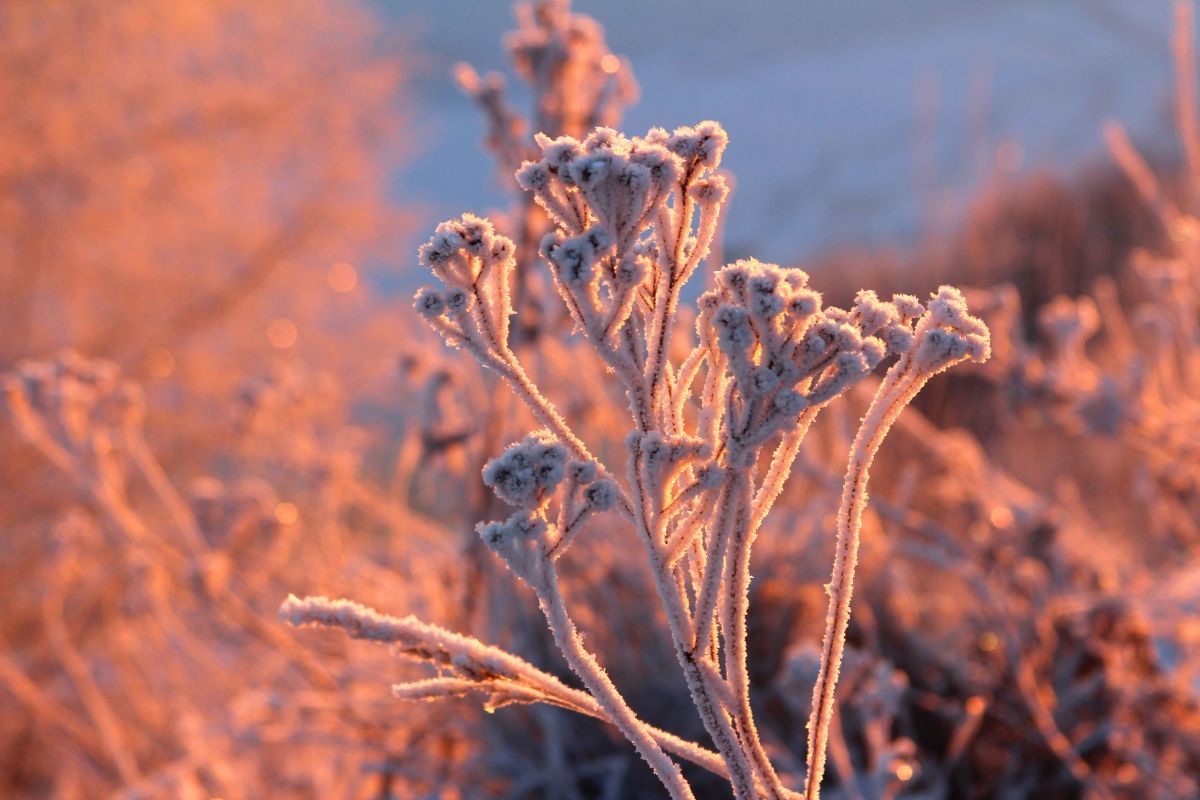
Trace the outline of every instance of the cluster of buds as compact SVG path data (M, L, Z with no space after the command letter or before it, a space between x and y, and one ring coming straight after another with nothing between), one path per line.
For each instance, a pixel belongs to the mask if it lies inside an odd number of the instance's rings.
M519 443L510 446L500 455L487 462L482 473L484 483L495 491L497 496L510 505L530 509L540 508L548 500L565 476L568 453L562 445L552 440L546 432L538 432L528 436Z
M593 514L611 509L619 499L619 490L615 482L599 475L596 463L591 461L569 460L569 451L546 431L539 431L510 446L500 455L487 462L482 473L483 481L501 500L520 509L505 520L483 523L476 527L485 544L504 559L516 574L532 584L533 571L546 559L559 557ZM564 482L557 523L551 524L548 518L549 508Z
M737 262L717 272L717 287L701 296L697 330L711 356L725 362L733 379L720 397L720 382L710 381L702 405L710 431L724 412L729 439L748 447L760 443L794 421L803 410L823 406L867 376L887 356L907 352L914 339L913 323L925 310L911 295L897 295L889 302L881 301L873 291L860 291L851 310L822 306L820 295L809 287L806 272L748 259Z
M669 326L677 308L679 292L709 252L729 190L725 178L717 172L728 137L718 123L704 122L670 132L656 128L643 137L628 138L612 129L598 128L582 141L569 136L536 138L542 158L524 163L516 178L546 212L557 228L542 240L540 251L576 325L594 343L601 356L621 377L644 427L650 427L650 407L662 391Z
M591 224L598 224L611 231L619 261L627 255L635 239L648 225L655 224L658 244L677 246L684 243L670 237L674 234L664 222L691 222L658 216L671 211L663 203L679 188L689 199L705 206L720 205L728 191L723 177L715 173L728 140L725 132L717 123L709 121L669 133L661 128L652 129L645 137L628 138L611 128L597 128L582 141L568 135L554 139L540 133L535 139L541 150L541 158L523 164L516 176L521 187L530 192L560 228L562 237L581 236Z
M419 313L432 323L449 343L466 347L484 363L494 365L509 361L508 332L513 311L509 283L515 262L513 241L496 233L490 221L466 213L459 219L439 224L432 240L420 249L420 262L444 282L445 289L425 287L416 294L415 305Z

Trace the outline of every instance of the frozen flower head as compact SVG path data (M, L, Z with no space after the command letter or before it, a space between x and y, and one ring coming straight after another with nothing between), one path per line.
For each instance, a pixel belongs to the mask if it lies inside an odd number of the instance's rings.
M582 142L568 136L551 139L545 136L536 136L536 142L543 152L540 160L525 163L517 172L517 182L534 196L560 227L572 234L580 232L594 219L627 246L646 223L648 212L671 190L682 171L682 160L662 145L636 138L630 139L610 128L597 128ZM580 199L586 207L586 212L580 206Z
M917 328L913 363L921 373L934 373L965 359L980 364L990 356L990 336L987 328L982 321L968 313L965 299L959 290L949 286L942 286L931 300L927 314L922 319Z
M503 454L487 462L482 473L484 483L493 489L499 498L512 505L525 508L535 508L550 496L566 474L567 450L545 432L537 432L508 447Z
M728 143L728 136L719 123L709 120L700 123L693 127L678 128L665 142L667 147L682 158L689 167L697 166L715 169L719 166L722 155Z
M420 263L429 269L449 286L467 289L474 288L481 276L494 268L507 269L513 260L514 246L511 240L496 233L490 221L471 214L464 214L459 219L446 221L438 225L431 240L419 249Z

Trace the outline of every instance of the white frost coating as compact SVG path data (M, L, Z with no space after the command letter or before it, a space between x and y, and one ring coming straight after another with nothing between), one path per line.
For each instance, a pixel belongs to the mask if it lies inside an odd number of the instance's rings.
M887 300L864 289L848 309L825 306L804 271L746 258L715 271L710 290L700 295L690 353L678 353L684 333L679 306L682 288L707 259L730 189L718 169L729 138L715 121L631 138L598 118L585 129L556 124L519 143L506 133L492 145L537 215L520 220L520 246L470 214L437 227L420 260L444 284L418 293L415 308L451 344L463 348L503 377L545 428L486 463L483 481L517 510L507 518L479 524L481 539L536 596L558 648L588 690L569 697L504 661L489 685L492 706L519 701L550 702L609 720L628 738L675 799L693 795L671 754L697 761L727 777L736 800L799 798L783 784L759 737L750 700L746 639L752 546L795 461L805 434L821 411L867 377L888 357L896 358L858 432L847 469L821 672L814 690L806 796L816 798L823 769L829 721L849 610L858 537L870 461L899 412L931 376L963 360L983 361L989 353L988 330L969 313L959 291L943 286L926 306L908 294ZM580 535L620 536L608 509L619 511L642 544L689 692L716 754L666 736L640 719L581 640L559 587L558 562ZM519 300L520 267L542 259L572 323L623 388L630 415L622 483L597 460L525 370L510 339L510 318L525 312ZM284 611L300 620L339 624L354 634L389 641L401 636L446 649L461 642L348 605L290 600ZM514 40L514 51L527 67L547 52L572 25L585 32L582 48L601 41L558 3L542 3ZM480 677L453 670L397 691L406 698L423 699L471 692ZM460 69L460 82L487 108L494 126L507 120L499 84ZM759 465L770 446L770 465Z
M966 302L959 290L944 285L930 302L928 311L917 321L914 337L919 344L902 355L882 381L852 443L837 519L837 539L833 571L829 587L829 605L818 677L814 687L808 739L808 767L805 798L817 798L824 771L827 745L850 610L862 517L866 505L869 469L878 450L898 416L932 376L966 359L981 363L990 356L990 335L985 325L967 312Z

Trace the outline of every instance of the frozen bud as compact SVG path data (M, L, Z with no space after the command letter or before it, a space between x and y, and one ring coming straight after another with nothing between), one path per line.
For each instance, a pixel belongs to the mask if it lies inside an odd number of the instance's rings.
M583 149L590 154L603 150L613 150L628 147L628 143L625 137L617 131L609 127L597 127L587 136L583 143Z
M549 250L549 258L562 271L564 279L567 283L577 286L589 284L594 274L595 250L586 233L580 236L564 240Z
M492 239L494 235L494 229L489 221L472 214L462 214L462 232L463 242L462 249L474 256L481 256L490 255L492 248Z
M644 140L635 140L633 149L629 157L631 162L646 169L652 181L660 190L664 190L678 180L682 172L682 167L679 157L662 145Z
M755 274L750 274L748 278L747 286L751 295L767 295L776 293L779 282L779 275L773 271L762 271Z
M581 187L588 187L600 182L607 176L612 165L613 156L609 153L600 152L590 154L577 159L570 164L569 171L570 176L575 184Z
M514 252L515 246L512 240L504 236L497 235L492 238L492 245L490 253L490 258L495 262L502 262L512 257Z
M809 276L804 270L792 267L793 268L782 268L781 270L784 280L793 293L798 292L804 289L808 286Z
M906 352L911 348L914 338L913 330L906 324L895 324L887 327L879 333L886 345L888 355L900 355Z
M858 328L852 325L846 324L840 324L835 328L833 336L836 346L841 350L848 351L861 349L863 344L862 336Z
M888 353L888 349L884 341L877 337L871 336L863 339L862 352L868 364L872 369L880 363L885 358Z
M862 351L840 352L834 360L832 373L825 377L809 394L808 399L811 404L820 404L832 399L858 382L870 372L871 367Z
M539 487L547 492L552 491L563 478L565 474L565 464L568 454L566 450L562 445L556 442L548 445L543 445L537 455L536 476Z
M968 359L980 363L991 354L987 337L976 334L964 334L958 331L942 329L934 329L926 332L918 344L913 359L918 369L928 372L936 372L959 361Z
M892 303L903 322L911 321L921 316L925 311L924 307L915 296L904 294L894 294L892 298Z
M514 539L531 540L541 537L547 529L547 524L545 520L527 511L517 511L505 523Z
M688 190L689 196L701 206L716 206L724 203L729 193L729 187L725 178L719 174L694 182Z
M526 161L522 165L514 175L519 186L527 191L539 191L549 184L551 177L550 169L544 161L530 162Z
M559 170L563 174L562 167L569 165L577 158L583 155L583 150L578 141L572 137L566 135L552 140L544 134L540 133L535 135L535 142L541 147L545 162L551 167Z
M969 360L977 364L981 364L987 361L991 356L991 344L989 332L985 329L984 333L971 333L966 336L967 346L966 351L966 355Z
M745 310L736 306L722 305L714 316L713 323L718 335L718 341L724 351L731 354L738 353L746 350L754 344L754 335Z
M589 485L583 494L589 507L597 511L605 511L614 506L618 496L618 491L616 483L610 479L602 478Z
M538 539L547 531L546 521L528 510L514 512L506 521L493 521L477 525L476 529L482 540L488 547L506 558L514 552L509 546Z
M737 299L743 302L751 274L757 273L762 264L755 259L740 259L732 264L724 267L716 274L718 285L723 287Z
M874 291L866 290L860 292L856 295L854 309L858 319L858 324L863 334L871 334L890 324L897 322L899 318L899 313L894 305L881 301Z
M968 314L965 298L959 289L945 285L940 287L937 294L930 300L928 314L932 325L951 327L967 333L978 332L984 328L983 323Z
M457 287L453 287L445 296L445 300L447 308L452 311L456 312L465 310L469 304L469 297L467 293L464 289Z
M445 220L435 228L435 233L431 243L440 250L447 251L457 250L464 245L465 239L461 220Z
M664 143L673 153L685 159L690 159L696 155L699 143L695 128L685 126L676 129Z
M418 259L421 266L432 269L447 261L457 249L458 245L451 243L452 239L447 236L436 234L431 241L420 247L418 251Z
M816 313L820 309L821 297L817 292L805 289L793 293L788 300L787 305L789 312L798 319L804 319Z
M771 319L784 311L785 301L780 296L773 294L757 294L751 296L749 305L752 313L757 317L761 319Z
M700 163L709 169L715 169L719 166L722 155L728 143L728 135L719 123L710 120L699 123L693 130L696 137L695 151Z
M670 139L670 133L661 127L654 127L649 130L643 139L649 143L663 145Z
M423 287L415 294L415 308L423 317L431 319L441 315L445 308L445 299L440 292L431 287Z
M502 546L506 539L506 529L503 522L495 521L481 523L476 526L476 530L487 547L494 550Z
M579 485L586 485L591 483L597 478L597 466L595 462L591 461L572 461L568 466L568 472L571 481Z
M565 237L559 231L553 231L544 235L539 244L538 252L546 261L552 261L552 254L563 241Z
M626 189L630 201L639 198L639 194L649 189L654 180L650 167L630 161L623 162L615 174L616 182Z

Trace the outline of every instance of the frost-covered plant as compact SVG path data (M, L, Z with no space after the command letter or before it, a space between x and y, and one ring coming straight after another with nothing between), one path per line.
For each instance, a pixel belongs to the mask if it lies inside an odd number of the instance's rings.
M810 720L806 797L818 796L849 609L868 474L873 457L897 417L930 377L961 361L987 359L990 336L956 289L944 285L925 305L905 294L886 301L863 290L850 308L825 307L803 271L744 259L715 272L715 286L700 297L692 350L679 360L670 345L681 336L680 295L705 259L729 192L718 168L728 137L716 122L630 138L609 128L597 128L585 138L537 136L539 156L522 164L516 177L556 225L538 248L578 331L625 391L630 417L623 482L595 456L528 373L510 344L516 246L487 220L468 214L440 225L419 258L442 283L417 292L416 309L451 345L465 349L509 384L544 428L508 449L484 468L484 481L515 510L508 518L479 525L481 538L536 595L556 644L599 708L634 745L675 799L692 797L688 782L653 730L640 719L582 641L560 588L557 564L587 523L608 510L606 537L631 528L644 549L687 687L738 798L795 796L782 783L758 736L751 709L746 644L750 549L816 416L890 357L896 358L879 384L851 447L837 519L837 544L828 617ZM289 601L291 619L348 624L327 601Z

